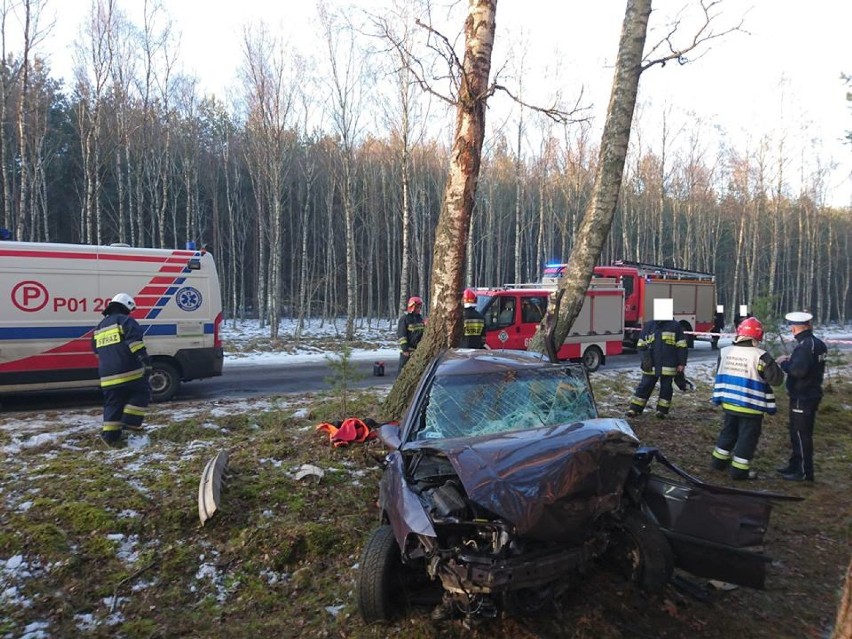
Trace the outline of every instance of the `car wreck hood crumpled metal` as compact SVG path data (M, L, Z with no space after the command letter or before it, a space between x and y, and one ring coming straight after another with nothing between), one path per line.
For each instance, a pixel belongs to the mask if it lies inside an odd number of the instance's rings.
M624 420L597 418L574 423L477 437L411 442L405 450L428 449L445 455L452 465L470 500L514 525L517 533L542 540L567 542L583 540L598 516L617 507L639 441Z

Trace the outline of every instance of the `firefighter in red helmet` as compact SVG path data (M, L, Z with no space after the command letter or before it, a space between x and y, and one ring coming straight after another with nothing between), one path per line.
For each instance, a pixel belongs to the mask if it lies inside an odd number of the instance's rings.
M775 397L771 387L780 385L784 380L784 373L771 355L757 346L764 336L761 322L755 317L743 318L736 328L736 335L733 344L722 349L719 356L712 399L713 404L721 406L724 412L724 422L712 454L712 468L722 471L730 468L731 477L736 480L754 479L758 474L750 467L761 434L763 415L776 413Z
M423 304L422 299L417 296L413 296L408 299L405 313L399 319L397 333L400 353L399 366L400 372L423 337L425 327L425 323L421 311Z
M470 348L481 349L485 348L485 326L486 318L477 308L477 295L473 289L467 288L463 294L463 331L461 340L459 344L459 348Z

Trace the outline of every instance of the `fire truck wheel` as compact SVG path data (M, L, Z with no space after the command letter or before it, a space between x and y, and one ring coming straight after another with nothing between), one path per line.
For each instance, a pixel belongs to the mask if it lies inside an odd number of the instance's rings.
M149 383L151 388L152 400L155 402L162 402L170 400L177 392L180 381L180 376L175 366L165 361L153 361L152 368L149 378Z
M582 357L582 363L588 372L594 372L598 370L603 360L603 356L599 347L595 346L591 346L585 350Z

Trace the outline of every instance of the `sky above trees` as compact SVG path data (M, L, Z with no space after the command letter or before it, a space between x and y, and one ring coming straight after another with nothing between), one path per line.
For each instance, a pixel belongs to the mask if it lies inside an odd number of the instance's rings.
M673 64L642 76L637 117L646 132L659 125L665 113L671 132L700 125L704 138L717 144L746 147L765 135L777 143L783 137L787 148L797 145L822 159L824 165L837 164L828 186L829 204L847 207L852 201L852 148L842 140L852 121L841 73L852 73L852 52L844 30L852 21L852 3L818 0L804 5L788 0L755 0L749 4L729 0L713 7L723 15L719 25L743 23L743 31L716 41L708 53L684 66ZM586 113L602 123L623 11L623 2L578 3L561 0L537 0L535 12L521 0L500 0L498 11L494 69L505 84L522 87L528 103L549 104L557 92L572 105L583 90L581 104L590 107ZM220 0L183 0L163 3L180 39L178 65L184 72L199 78L201 89L227 100L239 83L243 29L262 23L294 49L310 58L319 48L316 64L324 64L315 2L271 3L261 0L243 0L238 5ZM46 14L55 17L54 27L40 47L49 55L56 76L71 77L73 43L91 0L52 0ZM649 30L648 46L659 40L675 19L683 20L685 34L695 15L682 11L684 0L656 0ZM382 14L388 0L327 1L330 8L347 7L353 20L361 20L366 13ZM449 34L458 33L458 13L466 3L433 3L433 19ZM512 116L508 99L490 103L490 127ZM117 4L134 20L141 20L141 3L119 0ZM657 140L645 139L643 144L656 145Z

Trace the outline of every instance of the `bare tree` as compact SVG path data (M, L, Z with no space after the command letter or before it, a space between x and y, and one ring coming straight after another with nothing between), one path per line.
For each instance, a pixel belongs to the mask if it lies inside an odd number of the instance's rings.
M344 212L346 268L347 312L345 339L351 341L355 336L355 320L358 313L358 286L359 272L355 259L355 214L356 206L354 198L355 143L358 132L362 93L364 85L364 57L357 51L352 24L338 24L338 17L331 15L323 4L319 6L320 16L331 69L330 98L333 127L339 137L341 166L343 174L340 181L342 206Z
M712 28L719 0L702 2L703 22L694 37L683 45L675 44L679 23L673 24L667 35L652 47L649 57L643 59L643 55L652 0L628 0L623 23L611 95L603 132L597 172L592 200L586 212L558 290L563 304L556 309L552 307L541 325L553 335L548 345L540 332L531 347L543 350L546 346L555 359L554 345L564 341L584 302L585 293L611 227L617 204L629 142L640 76L646 69L672 61L685 62L687 54L706 42L740 28L738 26L718 32Z
M265 298L271 338L277 340L281 314L283 227L286 177L290 169L291 152L294 141L291 118L295 92L295 75L286 63L283 43L269 34L263 26L255 32L246 31L244 40L246 97L249 109L247 127L249 149L247 159L257 202L261 255L269 254L269 262L261 261L259 268L266 269L266 277L260 280L269 286L259 290L259 298Z

